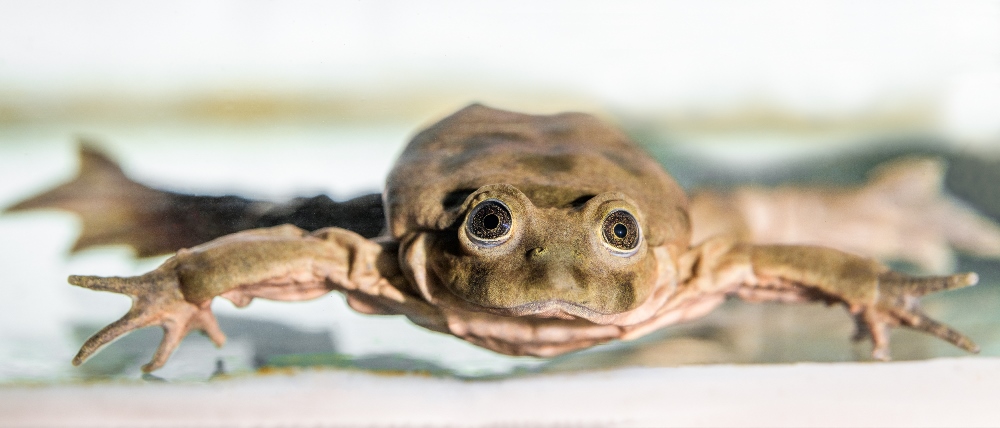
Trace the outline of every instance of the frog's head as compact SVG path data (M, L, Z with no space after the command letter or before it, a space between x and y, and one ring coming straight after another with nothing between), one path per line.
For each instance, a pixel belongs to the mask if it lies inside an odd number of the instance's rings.
M495 184L478 188L460 205L454 226L441 232L433 245L437 247L428 261L434 274L449 291L466 301L496 313L513 316L576 317L594 320L635 309L647 300L656 285L658 262L646 238L646 214L625 194L613 192L579 196L565 204L553 206L536 206L525 193L511 185Z

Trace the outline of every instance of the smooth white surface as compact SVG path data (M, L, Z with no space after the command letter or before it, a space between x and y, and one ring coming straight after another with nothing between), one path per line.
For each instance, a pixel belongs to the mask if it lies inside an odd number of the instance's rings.
M997 426L1000 416L994 411L1000 392L1000 359L967 358L900 363L805 364L769 366L711 366L668 368L639 368L485 381L465 381L417 376L389 376L347 371L313 371L213 381L206 384L125 384L69 385L43 388L11 387L0 389L0 425L24 427L91 426L97 427L240 426L630 426L935 426Z

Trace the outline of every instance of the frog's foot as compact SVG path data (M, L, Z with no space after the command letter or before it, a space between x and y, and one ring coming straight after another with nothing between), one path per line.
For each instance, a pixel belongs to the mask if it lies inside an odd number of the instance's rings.
M59 209L78 214L82 222L82 232L70 251L75 252L94 246L121 244L129 245L136 249L138 255L144 257L160 254L180 248L188 242L174 243L179 231L159 226L170 221L167 210L172 201L169 194L148 187L129 179L118 164L97 149L94 142L80 138L79 143L79 171L76 177L70 181L5 209L5 213L45 209Z
M1000 258L1000 226L965 203L943 192L945 165L940 158L905 158L884 165L877 169L868 185L857 195L862 199L853 205L871 205L883 218L892 219L880 228L884 233L892 231L895 244L883 254L873 253L884 259L896 258L912 262L927 271L941 273L951 271L955 263L955 250L983 257Z
M857 324L856 340L871 338L873 343L872 358L885 361L889 360L889 338L888 331L890 327L903 326L935 336L969 352L978 353L980 348L968 337L946 325L934 320L921 311L919 307L919 297L939 291L949 290L974 285L978 282L978 276L974 273L935 277L913 277L891 271L879 274L875 302L867 305L848 303Z
M185 300L182 294L177 277L172 267L166 270L162 267L144 275L132 277L71 276L68 281L74 285L100 291L109 291L131 296L133 303L131 309L120 319L99 331L87 340L73 360L73 365L80 365L101 348L130 331L149 326L160 325L164 331L164 336L151 361L142 367L143 371L148 373L161 367L186 335L193 330L201 330L218 346L222 346L226 339L210 309L211 299L197 305Z

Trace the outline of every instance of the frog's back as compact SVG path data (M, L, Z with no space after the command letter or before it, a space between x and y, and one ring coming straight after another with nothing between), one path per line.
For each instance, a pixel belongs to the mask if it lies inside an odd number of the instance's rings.
M658 236L673 240L687 228L686 197L678 185L659 165L620 131L587 114L567 113L545 116L535 116L494 109L474 103L417 134L399 158L387 181L385 196L391 232L397 239L412 230L445 230L455 219L454 212L469 194L484 185L504 183L517 187L538 207L564 207L601 193L619 191L634 200L647 217L651 229L646 237L652 240Z

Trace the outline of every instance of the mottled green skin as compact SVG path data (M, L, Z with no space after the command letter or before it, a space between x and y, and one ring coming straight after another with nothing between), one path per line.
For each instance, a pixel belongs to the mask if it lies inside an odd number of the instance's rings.
M564 312L609 314L631 310L646 300L654 286L657 265L651 254L653 247L671 247L675 256L688 247L690 235L686 196L673 179L657 163L619 131L586 114L568 113L549 116L533 116L471 105L418 134L406 148L387 180L385 198L391 236L404 242L409 234L428 234L428 268L449 290L468 302L488 308L507 309L510 316L533 311L543 302L565 302ZM509 242L491 249L478 249L463 238L465 218L476 203L491 198L504 202L513 211L514 235ZM604 242L599 228L605 215L614 208L629 210L640 222L643 239L638 253L625 258L611 253Z

